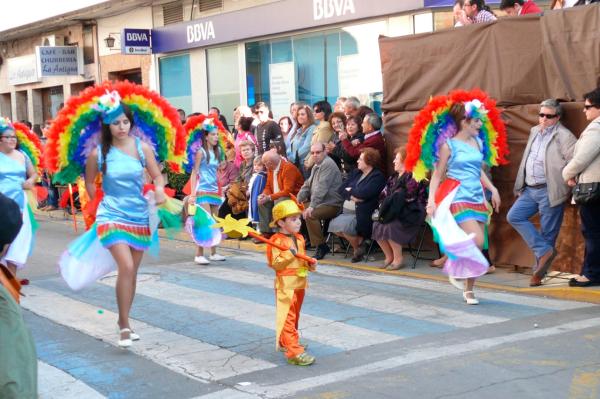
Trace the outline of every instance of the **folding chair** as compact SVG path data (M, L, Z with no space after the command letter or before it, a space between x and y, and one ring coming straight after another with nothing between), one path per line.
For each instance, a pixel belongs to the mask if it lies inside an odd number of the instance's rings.
M418 236L418 242L417 249L413 248L412 243L409 243L408 248L409 253L413 256L414 260L413 262L412 269L416 269L416 264L419 258L422 251L433 251L433 249L428 249L424 250L422 248L426 232L429 226L425 221L421 226ZM420 258L422 259L431 261L437 259L442 256L438 246L436 245L436 249L438 254L438 258ZM414 253L416 250L416 254Z

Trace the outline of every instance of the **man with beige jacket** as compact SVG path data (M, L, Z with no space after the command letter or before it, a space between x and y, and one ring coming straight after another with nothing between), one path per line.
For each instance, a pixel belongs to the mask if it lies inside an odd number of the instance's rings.
M564 168L562 174L565 181L572 187L577 183L600 183L600 87L584 95L584 111L586 118L590 123L580 136L575 146L573 158ZM600 285L600 198L591 203L580 204L579 208L582 226L582 231L585 241L585 253L581 275L568 281L570 286L583 287Z
M562 107L556 100L550 99L542 102L540 106L539 123L531 129L529 139L518 170L514 188L514 193L518 198L507 214L507 220L521 236L535 255L536 263L530 286L539 286L556 255L555 244L562 223L565 201L569 198L570 190L562 178L562 170L572 157L576 138L559 120L562 113ZM538 230L530 220L534 215L539 213L541 230Z

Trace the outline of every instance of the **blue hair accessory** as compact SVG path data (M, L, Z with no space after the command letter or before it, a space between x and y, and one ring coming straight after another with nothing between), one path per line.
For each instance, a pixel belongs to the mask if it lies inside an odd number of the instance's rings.
M93 108L102 113L102 122L105 124L110 124L120 116L124 111L121 101L121 97L117 91L107 92L98 98L98 103L93 106Z
M14 132L14 127L9 119L5 117L0 117L0 133L4 133L7 130L13 130Z
M202 129L208 133L210 133L218 131L218 128L215 123L213 118L206 118L203 122Z
M474 99L475 100L468 101L464 103L465 109L465 114L466 118L471 119L481 119L484 115L488 113L488 112L485 108L480 100Z

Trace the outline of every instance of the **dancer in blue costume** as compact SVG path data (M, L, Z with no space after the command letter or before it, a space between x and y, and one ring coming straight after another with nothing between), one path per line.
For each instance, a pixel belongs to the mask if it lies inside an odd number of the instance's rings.
M459 130L454 137L441 146L439 153L439 159L435 166L430 182L427 212L430 216L434 214L436 208L435 201L435 194L442 180L446 177L461 182L450 207L450 211L460 228L468 234L473 234L475 242L479 249L483 249L485 238L485 227L489 222L491 211L490 206L485 198L484 187L492 193L491 203L497 213L500 207L500 197L498 191L482 169L483 159L483 144L478 137L482 124L479 114L485 111L479 101L475 100L462 104L454 104L449 111ZM466 278L463 294L464 300L469 304L479 304L473 293L475 278Z
M16 202L19 206L23 219L23 226L4 257L0 259L0 263L6 265L13 274L24 266L33 246L33 232L25 191L33 189L38 176L32 163L28 156L18 149L18 143L15 129L8 119L0 117L0 192Z
M223 201L221 190L218 180L218 169L221 162L225 161L225 155L219 145L219 131L215 128L210 130L207 130L202 140L202 146L196 153L194 159L194 166L190 178L190 185L193 189L191 194L188 199L188 204L196 204L201 206L212 215L217 215L219 207ZM216 246L210 247L210 255L206 259L203 246L198 246L194 260L196 264L204 265L208 264L212 261L224 261L225 257L216 253Z
M117 93L113 92L110 99L99 99L103 112L101 138L101 143L90 155L86 163L85 177L86 187L91 199L96 196L95 178L100 171L103 175L102 187L104 195L98 208L96 220L96 230L100 241L104 247L108 249L117 264L118 274L116 285L116 295L119 313L118 325L120 334L118 342L119 347L128 347L140 337L132 331L129 321L129 314L135 296L137 272L145 250L149 249L151 242L148 202L142 194L145 181L144 168L155 183L156 202L160 204L166 200L164 192L164 182L153 151L149 145L130 135L130 131L133 125L133 115L128 107L121 103Z

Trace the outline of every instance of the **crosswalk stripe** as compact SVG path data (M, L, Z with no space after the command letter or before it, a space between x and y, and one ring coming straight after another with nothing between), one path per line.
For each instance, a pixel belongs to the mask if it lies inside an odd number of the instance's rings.
M67 373L42 361L38 361L38 391L40 399L78 399L82 398L91 399L104 399L105 397L81 381L76 379Z
M231 377L244 373L272 368L275 364L259 359L255 359L242 355L169 331L149 325L141 321L133 321L137 332L142 336L141 340L132 345L130 351L178 373L203 382ZM113 322L117 320L117 314L106 310L101 316L97 312L97 308L89 304L71 299L54 292L33 286L29 286L27 290L27 297L23 298L22 303L23 307L40 316L51 320L59 324L73 328L115 346L117 341L116 326Z
M508 320L508 318L491 316L480 314L474 314L462 311L430 305L409 300L405 300L373 294L363 294L352 291L344 291L325 283L320 283L313 280L310 284L309 297L319 298L389 314L399 315L425 321L444 324L460 328L469 328L481 325L497 323ZM211 268L190 270L192 274L207 276L219 280L224 280L232 282L256 285L270 290L273 286L273 278L262 274L221 267L209 267Z
M186 306L236 320L260 326L266 328L274 328L275 322L274 306L269 306L229 296L192 289L179 285L159 281L153 276L137 286L137 293L153 298L169 298L170 303ZM301 318L300 330L304 338L345 350L351 350L375 344L388 342L399 339L399 336L378 332L332 320L305 314ZM114 286L116 279L112 278L107 278L101 281L107 285Z
M262 397L257 395L238 391L238 390L228 388L218 391L209 394L196 397L191 399L261 399Z
M550 337L600 326L600 318L593 318L576 321L571 321L567 323L543 329L537 329L500 336L470 340L468 342L452 344L442 346L436 345L429 345L408 350L401 355L328 373L323 373L309 377L277 384L253 384L239 388L246 392L266 398L297 396L295 394L331 384L339 384L354 378L398 368L426 361L431 361L445 358L456 357L470 353L484 351L504 345L536 339L540 340L545 337Z
M458 293L457 290L448 283L413 278L401 276L391 276L387 274L384 275L377 273L358 271L354 271L350 274L346 269L334 266L319 266L319 273L329 276L398 286L445 293ZM543 309L560 310L568 310L596 306L593 304L570 301L561 301L553 299L491 291L476 287L476 296L480 298L508 303L523 306L527 306L538 307Z

